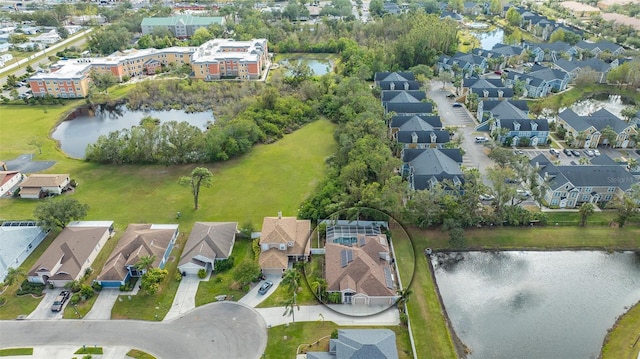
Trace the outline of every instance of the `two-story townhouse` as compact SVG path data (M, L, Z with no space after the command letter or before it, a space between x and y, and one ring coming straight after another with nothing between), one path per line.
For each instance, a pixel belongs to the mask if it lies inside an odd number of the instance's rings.
M595 148L599 145L610 145L614 147L625 148L632 147L636 144L634 139L638 134L638 129L635 125L627 123L605 109L601 109L589 115L583 116L579 115L570 109L566 109L558 114L558 125L563 127L567 130L567 135L574 139L574 147ZM610 128L617 134L614 143L609 143L609 139L604 136L602 132L606 128Z
M513 89L505 85L501 78L497 79L493 79L472 77L470 78L463 79L459 93L461 93L461 97L467 98L472 93L476 94L479 100L499 100L513 98Z
M483 124L488 123L492 119L504 118L505 119L509 118L514 119L528 119L529 108L527 102L524 100L517 100L509 99L507 100L483 100L479 101L476 115L478 120L482 124L477 128L482 131L488 131L490 128L479 129Z
M573 46L574 53L578 53L581 51L589 51L593 56L598 57L604 52L608 52L614 56L618 56L622 55L625 51L623 47L614 43L607 41L592 42L584 41L580 41Z
M560 58L555 62L554 66L568 73L570 77L570 81L574 80L581 72L591 70L595 71L597 76L597 82L604 83L607 81L607 75L611 69L617 67L618 60L608 63L596 58L585 60L578 60L572 61Z
M406 148L402 150L401 156L403 163L402 173L403 177L407 179L410 190L419 190L432 189L441 184L448 191L455 192L459 192L464 182L463 174L460 166L462 163L462 155L459 149L437 149L433 148L419 149L414 149Z
M490 129L492 135L499 142L503 144L510 143L513 147L520 146L532 146L545 145L548 139L549 131L548 121L545 119L518 119L499 118L491 122Z

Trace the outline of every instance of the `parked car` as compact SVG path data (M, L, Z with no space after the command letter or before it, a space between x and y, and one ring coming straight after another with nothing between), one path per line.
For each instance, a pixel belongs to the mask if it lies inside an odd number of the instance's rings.
M266 280L259 289L258 292L260 295L264 295L273 285L273 282L270 280Z
M574 150L571 150L572 155L576 157L580 157L581 154L580 153L578 150L572 149Z
M524 151L516 149L515 151L514 149L514 154L517 155L524 155Z
M516 192L518 197L521 198L527 198L531 196L531 192L530 191L518 189Z
M477 136L479 137L475 137L475 142L477 143L481 143L488 142L489 140L489 138L482 136Z
M584 153L589 157L593 157L595 155L593 151L594 150L587 149L583 151L585 152Z
M65 302L69 299L70 295L70 292L65 290L60 293L56 298L51 308L52 312L57 312L61 311L63 307Z
M488 194L481 194L479 197L480 200L485 201L489 201L494 199L496 198L492 195Z
M453 106L451 107L458 108L462 107L462 104L457 102L455 102L451 105Z
M595 149L593 151L595 156L600 156L601 154L599 150Z
M571 156L572 154L571 150L567 148L563 149L564 154L568 156Z
M502 75L502 71L496 70L498 71L494 71L494 74L501 75Z
M555 156L559 156L560 154L561 153L557 150L552 148L553 149L549 149L551 150L549 151L551 155Z

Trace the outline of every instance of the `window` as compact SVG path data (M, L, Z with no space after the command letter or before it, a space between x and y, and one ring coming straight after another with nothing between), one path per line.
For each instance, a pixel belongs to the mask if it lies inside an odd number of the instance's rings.
M614 192L615 191L615 187L609 187L607 191L610 192Z
M553 199L551 202L551 205L558 205L558 201L557 199Z
M584 194L582 197L582 201L589 201L589 197L591 197L587 194Z
M612 195L605 195L604 200L606 201L610 201L612 199Z
M571 192L570 197L572 198L576 198L577 196L577 192Z
M592 187L586 187L585 190L586 193L591 193L593 191Z

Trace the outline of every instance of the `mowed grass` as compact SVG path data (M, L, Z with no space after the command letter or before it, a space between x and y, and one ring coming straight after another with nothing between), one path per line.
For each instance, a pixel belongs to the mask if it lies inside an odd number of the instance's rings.
M0 349L0 357L9 356L29 356L33 355L33 348L9 348L7 349Z
M601 355L601 359L636 359L640 350L640 301L626 313L620 319L612 329L605 340Z
M407 359L412 358L409 338L407 329L403 326L376 327L370 326L347 327L339 326L332 322L316 321L318 322L300 322L272 327L267 330L268 336L267 346L263 358L270 359L295 358L296 351L300 346L300 353L324 351L329 351L329 337L334 329L389 329L395 332L399 359Z
M416 354L418 358L453 358L457 356L443 313L431 274L430 268L419 245L414 246L411 241L403 240L394 240L394 247L401 278L405 287L409 285L408 280L413 276L410 288L412 292L407 303L407 307L416 347ZM393 231L394 238L402 238L403 234L397 229Z

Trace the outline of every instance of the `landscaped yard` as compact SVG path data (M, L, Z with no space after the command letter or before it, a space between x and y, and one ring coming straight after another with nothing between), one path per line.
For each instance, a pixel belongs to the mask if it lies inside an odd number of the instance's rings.
M399 359L406 359L412 358L411 349L408 332L404 326L386 327L371 327L367 326L349 327L340 327L332 322L300 322L287 325L276 326L268 329L268 340L264 358L268 359L295 358L296 350L300 347L300 353L305 353L309 351L328 351L328 347L329 337L334 329L372 329L390 329L395 332ZM322 338L325 338L315 345L303 345L306 344L312 344Z
M211 276L209 280L200 282L195 299L195 303L196 307L215 301L216 295L227 295L227 300L237 301L247 293L234 284L233 273L233 267L230 270L222 273L216 273ZM234 267L246 260L252 260L254 256L250 240L241 239L237 239L234 245L232 256L234 257Z
M0 356L29 356L33 355L33 348L11 348L7 349L0 349Z

